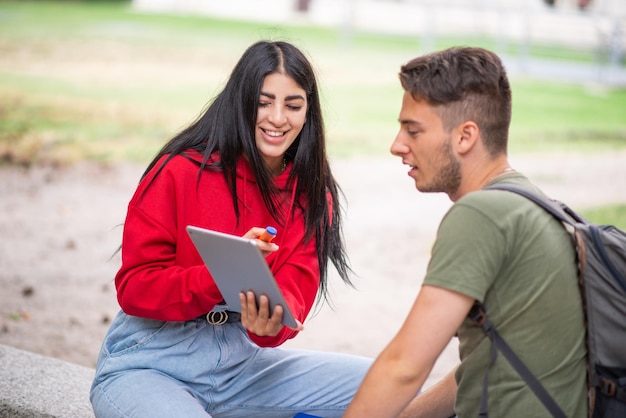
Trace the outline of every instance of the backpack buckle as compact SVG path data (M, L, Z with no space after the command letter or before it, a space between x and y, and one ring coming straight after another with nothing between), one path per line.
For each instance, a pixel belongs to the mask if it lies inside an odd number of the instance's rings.
M486 314L484 308L479 304L477 303L473 305L468 314L468 317L473 320L477 323L482 327L484 324L486 320Z
M602 379L601 377L598 386L599 389L602 394L607 397L614 397L616 394L617 390L615 382L609 379L603 377Z

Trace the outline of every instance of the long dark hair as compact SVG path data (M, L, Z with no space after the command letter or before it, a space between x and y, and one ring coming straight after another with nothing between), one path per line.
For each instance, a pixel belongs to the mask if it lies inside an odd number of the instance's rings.
M171 139L159 152L149 165L143 175L147 174L163 156L168 155L160 169L172 158L189 150L195 150L203 155L199 176L205 168L222 171L230 189L236 216L239 220L239 206L236 193L236 162L245 153L251 166L263 199L273 217L281 220L283 216L277 205L277 191L271 174L256 146L254 135L260 94L264 79L268 74L280 72L292 78L306 92L308 105L305 123L298 137L286 152L285 159L293 165L287 185L296 187L294 211L298 202L306 202L304 207L300 207L305 217L306 240L316 237L320 276L319 298L328 301L327 273L328 259L332 262L343 281L352 286L349 276L350 269L343 241L342 226L342 210L339 197L341 190L333 177L327 157L324 126L316 77L310 62L300 50L291 44L283 41L258 41L246 50L234 68L223 90L217 95L198 119ZM216 162L211 159L211 155L218 151L220 156ZM329 214L328 195L333 210Z

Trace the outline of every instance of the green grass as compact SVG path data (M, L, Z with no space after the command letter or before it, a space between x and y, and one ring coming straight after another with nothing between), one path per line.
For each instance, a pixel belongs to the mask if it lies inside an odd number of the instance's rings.
M128 2L0 1L0 160L22 164L61 163L83 159L146 162L170 136L194 119L220 87L244 49L258 39L286 39L299 45L310 55L318 71L328 132L329 153L339 157L367 154L385 154L396 133L401 94L397 74L400 65L420 53L421 40L413 37L354 32L348 42L339 29L304 26L291 26L220 20L206 17L139 13L132 10ZM626 147L626 91L512 78L514 109L510 146L512 152L562 152L566 150L589 151L617 149ZM532 45L529 52L535 56L582 61L594 59L588 51L557 48L548 45ZM438 37L436 48L459 44L499 48L494 39L474 38L457 39ZM521 46L508 42L505 53L515 54Z
M561 151L568 148L587 151L623 148L626 144L626 91L595 88L586 86L526 81L513 83L513 119L511 133L513 151L536 150Z
M614 205L590 209L589 210L581 211L581 215L582 215L589 220L600 225L614 225L619 228L626 231L626 205L620 204L622 205Z

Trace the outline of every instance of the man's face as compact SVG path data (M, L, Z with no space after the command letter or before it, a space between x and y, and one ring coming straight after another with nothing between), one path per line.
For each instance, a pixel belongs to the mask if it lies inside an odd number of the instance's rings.
M441 119L435 108L423 100L416 101L409 92L405 92L399 117L400 129L390 149L392 154L402 158L402 163L411 166L408 175L413 178L417 189L422 192L443 192L451 196L459 189L461 181L461 168L453 149L453 134L445 130Z

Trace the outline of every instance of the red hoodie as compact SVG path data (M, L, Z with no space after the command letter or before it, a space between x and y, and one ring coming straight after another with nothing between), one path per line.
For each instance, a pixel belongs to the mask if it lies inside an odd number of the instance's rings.
M199 166L185 157L179 155L170 160L155 178L156 171L166 157L162 158L141 182L129 204L124 227L122 246L122 265L115 279L119 304L126 314L164 321L181 321L190 320L210 311L223 298L186 232L186 226L191 225L240 236L253 227L275 226L279 232L273 242L280 246L279 250L269 255L266 260L294 315L303 324L315 300L319 285L319 268L314 237L305 243L304 219L299 209L294 216L288 216L285 225L279 225L272 217L264 204L249 163L241 157L236 167L240 220L237 224L231 196L222 172L205 170L197 183ZM251 339L260 346L277 346L296 335L296 331L284 327L276 337L260 337L249 333ZM275 179L277 187L284 190L291 166ZM289 206L284 213L292 213L292 190L284 191L284 200ZM194 152L188 154L199 163L201 156Z

